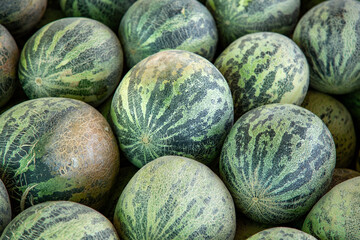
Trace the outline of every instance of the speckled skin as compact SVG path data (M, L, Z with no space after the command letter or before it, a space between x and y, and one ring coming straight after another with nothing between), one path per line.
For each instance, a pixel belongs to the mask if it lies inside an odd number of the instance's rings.
M307 212L325 192L330 183L336 161L336 148L330 132L320 118L304 108L291 104L269 104L249 111L237 120L227 137L224 143L220 157L220 176L233 196L237 209L253 220L268 224L282 224L296 220Z
M301 106L309 110L315 114L322 119L327 126L333 136L336 147L336 158L337 160L336 167L340 168L343 167L349 167L354 159L356 147L356 134L354 124L351 116L349 112L343 104L333 97L327 94L323 93L313 90L309 90Z
M314 236L319 239L347 239L356 240L360 239L360 200L360 177L355 177L339 184L334 187L317 202L307 216L303 225L302 230Z
M7 190L4 184L0 178L0 236L7 225L8 225L12 218L12 213L11 209L10 200Z
M13 95L17 84L17 68L19 57L19 51L16 43L14 39L7 29L4 26L0 25L0 108L6 104Z
M115 137L108 123L100 113L88 104L77 100L62 98L40 98L42 99L29 100L15 106L0 115L0 144L0 174L9 192L13 208L16 212L35 204L51 200L69 200L82 203L99 210L106 202L106 197L114 183L119 170L119 152Z
M203 164L191 159L177 156L163 156L149 163L140 169L130 181L123 191L116 206L114 218L114 224L119 233L120 237L125 240L150 239L155 240L186 239L204 239L229 240L234 238L236 224L235 209L233 201L229 192L219 177Z
M247 239L249 240L316 240L316 238L302 231L293 228L283 227L276 227L268 229L267 229L260 232Z
M18 239L27 240L41 240L45 239L50 240L86 240L120 240L113 225L110 221L94 209L78 203L67 201L50 201L45 203L41 203L31 207L22 212L13 219L5 230L0 240L14 240Z

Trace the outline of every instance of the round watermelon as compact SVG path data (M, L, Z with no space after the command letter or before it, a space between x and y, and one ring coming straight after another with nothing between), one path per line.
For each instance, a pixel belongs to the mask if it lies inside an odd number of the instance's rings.
M78 203L67 201L50 201L38 204L29 208L22 212L13 219L4 231L0 238L0 240L10 240L14 239L31 240L42 240L46 239L50 240L65 240L63 239L80 240L88 239L95 240L117 240L119 239L115 229L112 223L100 213L93 209L84 205Z
M259 32L245 35L236 40L219 55L214 64L224 76L228 82L231 90L234 102L235 120L247 111L259 106L272 103L288 103L300 105L305 97L309 86L309 68L305 57L301 50L292 40L285 36L277 33L267 32Z
M214 239L225 240L234 238L236 222L234 203L229 192L220 178L205 165L195 160L183 157L175 156L163 156L149 163L143 167L134 175L126 186L119 198L115 211L114 220L114 224L121 238L125 240L130 239L136 240L137 239L168 240L173 239Z
M114 94L110 111L111 116L120 147L129 161L139 168L147 163L161 156L168 155L177 155L192 158L206 164L212 162L219 154L224 140L233 123L233 102L229 86L224 78L214 65L204 58L196 54L182 50L167 50L155 54L138 63L125 75Z
M10 200L7 190L4 184L0 178L0 235L1 235L6 226L9 224L12 218L12 214Z
M218 38L217 30L214 19L204 5L195 0L138 0L127 11L121 21L119 28L119 37L124 48L125 58L128 67L130 68L143 59L162 50L174 49L185 50L196 53L206 58L211 61L214 57Z
M300 230L292 228L286 227L274 227L262 231L248 238L248 240L273 240L278 239L307 240L315 240L317 239L313 236Z
M360 1L354 0L332 0L325 1L317 5L310 10L301 18L296 27L293 36L293 40L300 46L307 58L310 68L310 86L319 91L331 94L345 94L360 89L360 30L360 23L359 19L360 13Z
M19 76L20 82L25 92L30 99L45 97L61 97L72 98L84 101L94 106L98 106L108 97L112 94L120 81L123 67L123 53L119 40L114 32L106 26L98 21L86 18L76 17L72 18L63 18L52 22L46 25L34 34L26 43L21 53L19 68Z
M220 158L220 175L233 196L237 208L247 216L256 221L269 224L279 224L291 222L305 214L325 192L331 181L332 176L336 161L336 151L334 142L330 132L320 118L304 108L291 104L278 104L265 105L249 111L240 117L233 126L224 143Z
M37 203L53 200L69 200L82 203L97 209L103 207L110 190L114 183L119 170L119 152L115 137L108 123L100 113L88 104L78 100L63 98L40 98L23 102L11 108L0 115L0 160L0 174L9 192L13 209L17 212Z

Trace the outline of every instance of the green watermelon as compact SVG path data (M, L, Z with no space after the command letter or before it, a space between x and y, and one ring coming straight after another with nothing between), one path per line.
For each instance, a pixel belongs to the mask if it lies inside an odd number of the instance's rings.
M196 53L206 58L211 61L215 54L218 37L217 30L214 19L204 5L195 0L138 0L127 11L121 21L119 28L119 37L124 48L125 58L128 67L130 68L143 59L162 50L173 49L185 50Z
M306 217L302 230L314 236L319 239L333 239L360 240L360 200L360 177L355 177L339 184L334 187L317 202Z
M300 0L249 0L207 0L206 5L214 17L219 31L219 40L222 47L225 48L232 42L246 34L257 32L277 32L285 35L289 35L292 33L298 19L300 8Z
M19 76L20 82L25 92L30 99L42 97L64 97L78 99L86 102L94 106L98 106L108 97L112 94L120 81L123 67L123 55L122 48L116 34L103 24L95 20L78 17L72 18L63 18L48 24L35 33L26 43L21 53L19 68Z
M119 199L115 211L114 220L114 224L121 238L125 240L130 239L150 239L154 240L183 239L212 239L225 240L234 238L236 222L234 203L229 192L220 178L205 165L195 160L183 157L175 156L163 156L149 163L140 169L132 178L126 186Z
M325 192L331 181L332 176L336 161L336 153L334 141L329 130L319 117L304 108L291 104L278 104L265 105L249 111L240 117L235 123L225 141L220 157L220 175L233 196L236 207L247 216L256 221L269 224L279 224L291 222L305 214Z
M99 21L103 23L112 29L112 30L117 31L121 20L123 16L128 9L136 0L59 0L61 8L65 15L69 17L86 17L94 19Z
M335 168L334 171L331 183L328 189L328 191L329 191L338 184L355 177L359 177L360 176L360 172L351 169L345 168Z
M20 37L25 35L29 33L41 19L46 9L47 5L47 0L1 0L0 9L0 24L4 25L10 32L15 38Z
M49 201L47 202L38 204L29 208L22 212L13 219L4 231L0 238L0 240L13 240L17 239L28 240L62 240L66 239L71 240L117 240L119 239L112 223L106 218L94 209L78 203L67 201Z
M64 98L40 98L23 102L11 108L0 115L0 166L0 175L9 192L13 209L17 212L37 203L53 200L69 200L82 203L97 209L103 207L110 190L114 183L119 170L119 152L115 137L109 125L103 116L91 106L81 101Z
M12 213L11 209L10 200L7 190L4 184L0 178L0 235L1 235L6 226L9 224L12 218Z
M19 57L19 51L16 43L13 37L5 27L0 24L0 108L4 106L14 94L17 83L17 68Z
M301 106L309 110L315 114L322 119L327 126L333 136L336 147L336 167L349 167L353 161L355 155L356 145L356 134L354 124L351 116L349 112L343 104L333 97L327 94L323 93L313 90L309 90Z
M277 239L300 240L316 240L316 238L302 231L293 228L285 227L274 227L262 231L248 238L248 240L273 240Z
M296 27L293 36L293 40L300 46L307 58L310 68L310 86L319 91L331 94L345 94L360 89L360 30L360 22L359 18L360 14L360 1L354 0L331 0L320 3L310 10L301 18Z
M168 155L177 155L191 158L207 164L213 161L219 154L224 140L233 123L233 102L229 86L224 78L214 65L204 58L196 54L182 50L166 50L153 55L138 63L125 75L114 94L110 111L111 116L120 147L129 161L139 168L147 163L161 156Z
M245 35L236 40L219 55L214 64L224 76L228 82L231 89L234 102L235 120L247 111L259 106L272 103L288 103L300 105L305 97L309 86L309 68L305 57L301 50L292 40L285 36L277 33L267 32L259 32Z

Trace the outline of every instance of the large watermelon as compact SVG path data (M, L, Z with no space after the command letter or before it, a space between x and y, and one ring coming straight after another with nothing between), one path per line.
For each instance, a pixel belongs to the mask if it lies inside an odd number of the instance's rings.
M130 239L134 240L143 239L162 240L179 239L212 239L225 240L234 238L236 222L234 203L229 192L219 177L203 164L191 159L177 156L164 156L153 161L141 168L132 178L123 191L116 206L114 218L114 224L119 233L120 237L125 240Z
M215 65L225 77L229 84L232 92L234 102L235 120L247 111L259 106L271 103L288 103L300 105L305 97L309 86L309 68L305 57L301 50L292 40L285 36L277 33L267 32L257 32L259 33L248 34L236 40L221 53L215 61Z
M111 95L117 86L121 77L123 66L123 53L119 40L114 32L106 26L98 21L86 18L63 18L48 24L35 33L26 43L21 53L19 68L19 76L20 82L25 92L31 99L42 97L64 97L78 99L86 102L94 106L98 105Z
M130 68L143 59L162 50L169 49L179 49L197 53L211 61L214 56L218 39L217 30L214 19L204 5L195 0L138 0L130 7L122 19L119 28L119 36L124 49L125 57L127 65Z
M156 158L166 155L177 155L189 157L208 164L219 155L222 144L233 123L233 102L229 86L224 78L214 65L199 55L181 50L166 50L153 55L145 59L133 67L122 80L113 97L111 108L111 116L119 143L128 160L138 167L142 166Z
M224 143L220 158L220 175L232 194L235 203L238 209L255 221L272 224L278 224L290 222L305 214L325 192L331 181L332 176L336 161L336 153L334 141L329 130L319 117L304 108L290 104L270 104L248 111L237 120Z
M0 178L0 236L7 225L8 225L12 218L12 213L11 209L10 200L7 190L4 184Z
M12 205L16 212L32 205L50 200L69 200L79 202L90 206L99 209L104 205L110 189L113 185L119 170L119 152L115 137L109 125L103 116L91 106L81 101L63 98L39 98L21 103L9 109L0 116L0 166L0 175L8 190L12 201Z
M0 24L0 108L4 106L9 100L13 96L15 89L17 85L17 68L19 57L19 51L16 43L13 37L5 27Z
M348 93L360 88L360 28L360 1L354 0L332 0L325 1L317 5L310 10L301 18L296 27L293 36L294 41L300 46L307 58L310 66L310 86L319 91L332 94L343 94Z
M309 234L299 230L293 228L285 227L274 227L262 231L255 234L249 238L247 239L250 240L284 240L316 240L316 238Z
M66 201L48 201L50 202L41 203L31 207L22 212L11 221L0 238L0 240L14 240L18 239L25 240L88 240L117 240L119 239L112 223L97 211L84 205L78 203Z

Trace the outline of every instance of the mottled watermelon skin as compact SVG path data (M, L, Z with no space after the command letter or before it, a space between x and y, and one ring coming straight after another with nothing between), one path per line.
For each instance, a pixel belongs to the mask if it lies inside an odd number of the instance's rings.
M233 123L233 102L229 86L224 78L214 65L199 55L181 50L166 50L153 55L145 59L132 68L125 76L114 94L110 112L120 147L129 161L139 168L147 163L161 156L168 155L177 155L192 158L207 164L214 160L219 154L224 140Z
M228 81L232 94L234 102L235 120L247 111L262 105L273 103L288 103L300 105L306 96L309 84L309 67L306 58L298 46L292 40L285 36L277 33L267 32L260 32L246 35L238 39L228 46L217 58L214 64Z
M344 94L349 93L360 88L360 30L360 1L352 0L333 0L326 1L317 5L310 10L301 18L296 27L293 36L293 40L300 46L307 58L310 66L310 86L319 91L331 94Z
M99 21L110 27L112 30L117 31L121 20L123 16L127 10L136 0L60 0L60 5L62 10L66 16L71 17L86 17L94 19Z
M266 240L283 239L304 240L316 240L316 238L311 235L299 230L293 228L285 227L272 227L274 228L267 229L260 232L247 239L250 240Z
M114 183L119 170L119 152L115 137L109 125L102 115L91 106L81 101L63 98L41 98L23 102L9 109L0 116L0 167L0 174L9 192L13 208L16 213L34 204L51 200L69 200L82 203L97 209L101 208L105 203L110 190Z
M130 68L143 59L162 50L173 49L185 50L196 53L211 61L215 54L218 37L217 30L214 19L204 5L195 0L155 0L151 1L145 0L138 0L128 10L122 19L119 28L119 37L123 46L127 65Z
M256 221L269 224L280 224L290 222L306 214L326 190L330 183L336 161L336 154L335 145L330 132L320 118L304 108L290 104L269 104L249 111L238 119L225 140L220 157L220 175L233 196L237 208L247 216Z
M31 32L35 25L39 22L45 11L47 6L47 0L2 0L0 7L0 24L4 25L11 33L15 37L21 37Z
M12 218L12 214L10 200L7 190L4 184L0 178L0 235L1 235L6 226L9 224Z
M230 43L243 36L250 33L267 31L272 32L277 32L286 35L290 35L293 31L297 22L300 10L300 0L221 0L207 0L206 5L214 17L219 33L219 39L220 43L223 48L227 47Z
M322 197L314 206L306 217L302 230L314 236L319 239L349 239L356 240L360 239L359 231L360 233L360 204L359 200L360 196L360 177L355 177L337 185Z
M34 34L26 43L21 53L19 67L19 76L20 82L25 92L30 99L45 97L63 97L81 100L94 106L98 106L108 97L112 94L120 81L123 67L123 54L121 45L119 40L114 32L103 24L95 20L79 17L72 18L63 18L46 25Z
M4 26L0 25L0 108L4 106L9 100L13 96L17 83L17 68L19 57L19 51L16 43L14 39L7 29Z
M84 205L78 203L67 201L48 201L50 202L41 203L31 207L22 212L11 221L0 238L2 240L18 239L27 240L39 240L43 239L62 240L66 239L77 240L91 239L98 240L117 240L119 239L115 229L112 223L97 211Z
M130 239L151 239L155 240L180 239L212 239L225 240L234 238L236 222L234 203L229 192L220 178L205 165L195 160L177 156L165 156L159 158L144 166L137 172L124 189L120 197L115 210L114 220L114 224L121 238L125 240Z

